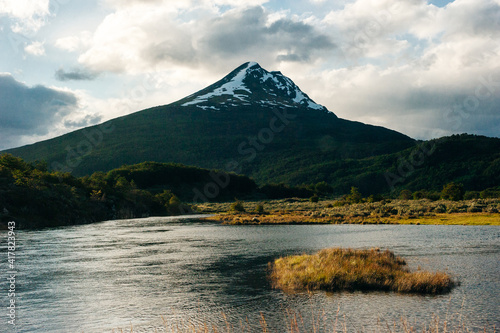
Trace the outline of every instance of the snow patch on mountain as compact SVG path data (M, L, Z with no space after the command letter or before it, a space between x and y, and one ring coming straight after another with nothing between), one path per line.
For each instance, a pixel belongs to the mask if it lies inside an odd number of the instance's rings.
M203 103L210 102L210 99L220 96L226 96L228 102L232 102L230 106L237 106L234 102L240 103L243 105L252 105L249 103L258 103L262 105L276 106L295 107L299 105L318 110L328 111L325 107L314 102L304 93L300 89L293 81L278 71L269 72L264 69L256 62L249 62L236 73L220 81L225 82L207 93L198 96L192 95L193 99L181 104L184 106L195 105L199 107ZM225 105L219 99L219 105ZM253 100L250 99L253 93L255 96ZM203 109L209 109L204 106Z
M237 98L242 101L246 101L246 96L235 92L244 90L251 94L252 93L245 85L243 81L246 77L247 69L257 64L256 62L249 62L246 68L242 69L239 73L228 82L224 84L220 87L216 89L211 92L197 97L191 101L185 103L181 105L184 106L192 105L207 101L211 98L215 96L227 95L231 95Z

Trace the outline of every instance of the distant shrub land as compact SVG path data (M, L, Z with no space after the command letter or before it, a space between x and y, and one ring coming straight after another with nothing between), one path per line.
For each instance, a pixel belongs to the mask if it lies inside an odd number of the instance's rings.
M223 213L212 219L231 224L251 223L256 224L283 223L403 223L426 224L432 223L459 224L499 224L500 199L500 187L492 187L475 191L468 190L462 183L451 182L442 185L441 191L404 189L383 194L362 193L357 187L351 187L349 192L341 196L333 194L331 186L324 181L296 186L284 184L266 184L258 186L255 181L247 176L171 163L145 162L129 166L125 165L107 172L96 172L89 176L76 177L68 173L49 170L45 162L29 163L9 154L2 154L0 158L0 226L15 219L19 228L35 228L89 223L103 220L198 213Z

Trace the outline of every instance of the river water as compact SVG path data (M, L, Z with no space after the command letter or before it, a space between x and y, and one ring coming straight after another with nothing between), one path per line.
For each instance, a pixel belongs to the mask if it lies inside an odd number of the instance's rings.
M204 222L193 216L180 218L154 218L108 221L94 224L33 231L17 231L16 236L16 327L8 324L8 297L6 231L1 231L1 296L0 331L13 332L113 332L122 327L128 333L132 325L135 332L162 332L163 320L180 325L207 323L221 326L234 325L234 332L239 332L243 324L251 332L260 332L262 314L271 332L286 332L286 326L293 314L302 319L305 326L320 325L334 326L335 320L349 331L376 331L378 327L401 323L401 316L414 325L430 325L436 319L462 324L473 330L500 326L500 228L495 226L349 225L226 226ZM449 294L437 296L403 295L383 292L328 293L324 292L289 294L271 288L266 276L267 263L278 256L315 251L326 247L387 248L406 258L410 268L446 270L462 283Z

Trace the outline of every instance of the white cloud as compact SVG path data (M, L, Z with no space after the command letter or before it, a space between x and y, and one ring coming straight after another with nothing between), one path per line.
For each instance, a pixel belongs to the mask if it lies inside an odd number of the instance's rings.
M341 117L389 127L418 138L429 138L448 134L466 132L495 136L499 136L500 74L500 1L485 1L457 0L441 9L421 1L396 2L358 0L345 6L344 10L335 10L326 15L322 23L327 25L340 42L344 52L344 65L335 69L292 69L288 74L297 81L318 102L324 104Z
M8 16L14 20L14 23L11 28L15 33L26 33L38 31L44 24L45 18L49 13L49 0L38 0L34 1L28 0L0 0L0 15L3 14Z
M84 25L85 31L71 35L63 30L54 43L51 36L44 39L60 50L70 52L63 57L77 57L79 63L58 63L54 69L59 80L73 80L69 85L80 84L74 80L93 79L100 72L116 72L123 81L123 95L109 96L108 91L98 91L101 98L93 97L91 92L71 91L79 100L78 109L55 122L57 129L50 133L61 133L97 119L106 120L152 106L172 102L212 83L245 61L254 60L269 70L280 70L292 79L317 102L325 105L341 117L389 127L419 138L426 138L465 131L498 136L498 108L500 98L500 0L457 0L440 9L424 0L399 1L385 0L350 0L340 9L333 2L314 0L296 2L294 8L310 8L311 12L303 13L291 8L283 10L278 1L181 0L106 0L107 8L99 8L110 15L93 27ZM34 30L41 26L48 15L48 1L30 2L26 7L20 2L0 0L0 4L8 3L8 7L0 7L0 12L10 17L15 24ZM19 42L19 49L34 55L42 55L45 44L27 39ZM102 75L104 79L116 76Z
M42 42L35 41L28 45L24 48L25 52L34 56L40 56L45 55L45 52L44 43Z
M197 20L181 20L176 11L172 11L172 7L149 6L141 2L141 5L119 9L106 17L94 33L90 48L79 57L80 64L97 71L125 72L134 74L182 66L187 68L202 67L217 71L221 68L227 68L228 62L233 62L235 66L249 60L256 60L264 63L277 65L280 61L311 61L330 49L336 48L334 44L326 35L319 32L315 27L296 18L287 18L283 12L277 15L258 6L232 8L221 14L209 7L197 7L196 12L187 11L182 15L197 15ZM226 1L215 1L218 5Z
M277 11L233 3L221 13L219 5L229 1L175 1L166 6L164 1L133 0L118 2L109 0L116 10L105 19L87 41L88 49L80 55L78 62L92 70L139 74L174 70L185 75L215 80L229 70L247 60L255 60L271 70L279 69L298 83L307 93L342 117L390 127L417 137L432 135L430 129L441 126L440 133L469 130L489 117L477 116L475 121L457 123L449 120L450 108L473 94L480 79L492 73L497 75L500 56L496 40L500 40L499 17L499 1L487 0L480 3L470 0L458 0L441 9L422 0L398 2L386 0L359 0L348 3L341 9L332 10L321 19L311 14L296 16L288 10ZM57 46L75 51L78 42L69 40L58 40ZM500 89L487 101L481 101L481 110L490 108L500 94ZM191 84L203 88L200 84L191 79ZM140 103L133 108L139 110ZM340 44L340 51L335 44Z
M232 8L240 8L261 5L270 1L268 0L105 0L106 3L113 8L118 9L122 9L141 6L146 7L167 7L173 11L190 9L191 10L196 9L211 10L219 13L220 6L229 6Z
M58 48L70 52L83 51L91 45L91 41L92 35L89 31L82 31L79 35L73 36L69 36L56 39L55 46Z

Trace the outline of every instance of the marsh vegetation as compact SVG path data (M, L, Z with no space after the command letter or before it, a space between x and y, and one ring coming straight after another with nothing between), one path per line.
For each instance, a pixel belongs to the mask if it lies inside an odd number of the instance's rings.
M362 250L343 248L332 248L321 250L311 255L306 254L289 256L280 258L269 264L270 278L274 287L288 291L318 290L335 291L368 291L372 290L385 291L393 291L403 293L436 294L449 292L457 283L450 275L444 272L438 272L434 273L420 270L411 273L407 267L405 260L388 250L382 251L378 249Z

